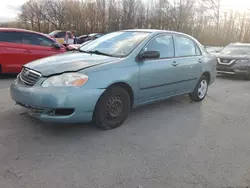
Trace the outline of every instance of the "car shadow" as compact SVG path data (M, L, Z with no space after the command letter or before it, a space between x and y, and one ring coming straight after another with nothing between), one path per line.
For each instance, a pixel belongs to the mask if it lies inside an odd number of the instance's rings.
M226 80L242 81L247 81L249 80L245 80L243 76L237 75L228 75L224 74L226 75L222 74L218 74L220 75L217 75L217 79L218 78Z
M2 80L15 79L16 78L18 74L0 74L0 79Z
M190 100L189 96L185 95L186 96L179 96L157 102L139 107L132 110L128 118L122 126L116 129L110 130L106 132L115 132L121 129L125 129L129 128L136 129L140 129L141 122L148 121L149 125L154 123L155 119L159 123L165 123L165 114L167 113L172 114L179 109L186 108L196 108L195 113L200 110L200 103L194 103ZM56 135L61 137L74 136L72 137L82 136L82 133L86 132L85 136L91 135L100 134L104 131L96 127L93 123L65 124L45 123L31 117L27 113L23 112L23 116L25 116L26 121L32 122L31 125L39 132L45 132L43 133L48 134ZM133 123L137 122L138 126ZM201 113L198 113L199 118ZM191 106L195 105L195 107Z

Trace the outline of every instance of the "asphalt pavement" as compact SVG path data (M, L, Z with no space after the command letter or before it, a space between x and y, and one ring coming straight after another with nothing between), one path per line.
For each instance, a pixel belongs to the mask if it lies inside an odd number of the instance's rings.
M60 125L45 124L29 117L23 110L15 106L9 95L9 86L15 76L2 76L0 80L0 188L161 188L182 187L186 188L201 187L245 187L250 185L250 82L236 78L224 77L219 77L209 89L207 98L201 103L192 103L188 96L177 97L172 99L150 105L133 110L128 119L122 127L109 131L101 131L90 124Z

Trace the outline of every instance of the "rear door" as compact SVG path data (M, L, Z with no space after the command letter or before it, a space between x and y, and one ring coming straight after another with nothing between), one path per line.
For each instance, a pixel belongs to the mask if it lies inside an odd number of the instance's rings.
M189 92L193 90L197 83L200 76L201 76L202 72L202 67L203 57L199 48L193 40L183 35L176 35L174 36L175 46L175 52L176 59L174 62L175 66L176 84L176 90L177 94L181 94Z
M27 52L26 49L23 48L21 38L20 32L8 31L4 31L6 32L0 32L0 63L2 68L2 72L5 73L17 73L21 71L21 68L24 63L26 63L26 56Z

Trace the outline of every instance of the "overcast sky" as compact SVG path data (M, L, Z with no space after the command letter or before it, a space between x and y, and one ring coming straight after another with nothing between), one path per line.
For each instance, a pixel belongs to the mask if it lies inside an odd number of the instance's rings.
M16 18L20 10L21 5L26 1L28 0L1 0L0 7L0 21L3 22L13 20Z
M20 11L20 8L23 3L28 0L1 0L0 7L0 22L10 21L15 19ZM222 0L223 2L223 7L230 8L232 8L239 11L243 11L247 9L247 8L250 9L250 0Z

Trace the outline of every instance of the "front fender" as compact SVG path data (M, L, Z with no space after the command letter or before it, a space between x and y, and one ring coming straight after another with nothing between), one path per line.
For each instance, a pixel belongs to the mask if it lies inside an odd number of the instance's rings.
M132 88L134 95L134 103L135 101L135 104L139 97L138 95L139 87L139 68L136 64L131 66L121 67L112 68L104 70L100 70L91 72L88 72L87 74L89 78L88 82L83 86L90 89L105 89L109 87L111 85L117 83L123 83L127 84Z

